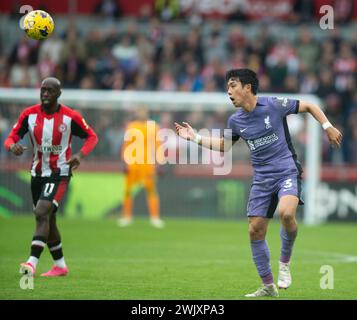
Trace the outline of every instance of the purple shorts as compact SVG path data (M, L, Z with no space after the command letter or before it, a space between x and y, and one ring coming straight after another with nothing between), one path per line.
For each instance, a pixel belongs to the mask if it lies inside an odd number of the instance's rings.
M298 196L299 200L299 205L305 204L301 198L301 176L293 175L278 179L275 179L270 177L266 178L259 178L255 177L251 188L247 208L247 217L261 216L260 217L272 218L277 207L279 199L283 196L288 195Z

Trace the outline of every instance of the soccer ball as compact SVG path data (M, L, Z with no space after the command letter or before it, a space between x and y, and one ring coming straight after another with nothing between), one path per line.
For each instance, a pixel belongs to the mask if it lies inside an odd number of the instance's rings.
M47 12L40 10L30 11L25 17L24 20L24 28L27 35L31 38L37 40L42 40L48 38L52 33L54 29L54 22L51 16Z

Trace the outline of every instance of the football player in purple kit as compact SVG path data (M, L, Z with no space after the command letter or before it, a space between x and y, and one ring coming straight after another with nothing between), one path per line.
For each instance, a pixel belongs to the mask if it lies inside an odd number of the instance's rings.
M321 124L331 144L335 147L340 147L343 135L330 123L322 110L316 105L308 102L284 98L257 96L259 82L255 72L248 69L234 69L226 72L226 79L229 97L237 110L228 120L229 135L225 133L223 137L217 138L199 135L186 121L182 125L175 123L177 134L185 139L193 141L204 147L219 151L227 151L240 137L246 142L251 152L252 165L254 170L253 181L247 207L247 212L252 256L263 285L254 292L245 297L280 296L274 282L270 264L270 253L265 239L269 220L277 209L281 223L280 235L282 244L279 265L278 287L286 289L291 285L290 260L294 243L297 233L296 209L299 204L303 204L301 197L301 179L302 169L292 145L286 119L289 114L308 112Z

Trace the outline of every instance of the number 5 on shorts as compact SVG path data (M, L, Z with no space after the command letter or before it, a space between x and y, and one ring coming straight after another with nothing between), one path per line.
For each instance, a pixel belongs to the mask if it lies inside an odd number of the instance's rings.
M292 179L287 179L285 182L284 187L283 185L284 189L289 189L293 186L292 181Z

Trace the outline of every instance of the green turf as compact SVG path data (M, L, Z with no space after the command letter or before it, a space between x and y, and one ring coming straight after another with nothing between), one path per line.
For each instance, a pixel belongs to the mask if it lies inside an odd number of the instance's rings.
M125 229L118 228L113 220L88 221L59 219L59 225L62 232L65 257L70 270L68 277L50 279L38 277L34 278L34 290L21 290L19 284L18 264L27 258L34 225L33 219L29 217L16 217L12 218L0 218L0 299L243 299L243 295L256 289L260 283L251 259L246 222L205 220L166 219L167 225L164 230L153 229L146 219L137 219L133 225ZM293 286L288 290L280 292L280 299L357 299L357 226L353 224L330 224L312 228L301 226L295 250L292 268L293 276ZM276 278L280 244L278 224L272 223L269 230L268 241L270 245L273 271ZM334 271L334 289L321 290L320 285L320 269L321 265L331 265ZM45 272L52 264L47 248L38 267L38 273Z

